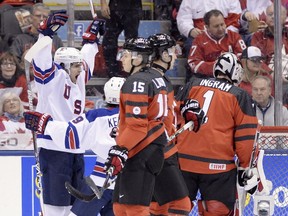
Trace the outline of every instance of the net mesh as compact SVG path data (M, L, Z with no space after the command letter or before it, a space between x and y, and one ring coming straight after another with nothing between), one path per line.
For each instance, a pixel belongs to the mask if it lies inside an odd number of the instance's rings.
M271 181L273 185L272 191L270 193L274 199L274 216L288 216L288 152L288 127L281 126L269 127L261 127L260 135L258 140L258 144L259 148L265 151L263 162L263 166L266 177L266 179ZM254 197L249 197L248 195L246 202L243 216L251 216L256 215L254 211ZM197 205L191 210L190 216L197 216Z

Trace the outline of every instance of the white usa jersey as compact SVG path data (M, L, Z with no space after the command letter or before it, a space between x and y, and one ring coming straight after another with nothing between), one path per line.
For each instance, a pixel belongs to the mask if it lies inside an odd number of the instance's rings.
M68 121L83 113L85 105L85 85L90 78L94 68L94 60L98 50L97 44L86 44L82 47L81 52L83 59L83 70L78 77L76 84L73 83L66 71L52 61L52 55L51 51L52 45L52 38L51 43L45 47L40 51L41 55L38 55L33 58L34 78L38 94L38 101L36 111L50 114L55 120L64 121ZM37 141L38 147L42 147L48 149L63 151L73 153L83 153L84 151L77 149L65 149L60 150L56 145L52 145L51 137L47 136L37 135Z
M97 156L97 160L92 173L91 176L94 181L98 186L102 186L104 182L106 175L103 169L105 160L108 156L108 152L111 146L116 145L115 139L111 138L110 133L113 127L118 127L119 108L108 109L106 108L100 108L98 109L89 110L88 112L81 115L68 122L58 121L54 120L49 122L45 130L45 136L50 136L54 142L53 141L53 145L57 145L57 149L64 151L68 149L80 149L83 151L91 149Z

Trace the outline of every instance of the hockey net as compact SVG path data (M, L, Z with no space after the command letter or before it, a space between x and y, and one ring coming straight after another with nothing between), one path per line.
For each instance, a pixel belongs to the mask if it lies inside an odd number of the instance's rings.
M268 179L273 183L273 187L270 193L273 197L274 201L274 216L281 216L288 215L288 126L265 126L261 128L260 135L258 140L258 144L259 148L264 150L265 154L264 153L263 166L267 181ZM243 216L250 216L257 215L257 206L255 201L255 208L254 206L254 197L247 196L246 202ZM197 207L195 206L189 216L197 216Z

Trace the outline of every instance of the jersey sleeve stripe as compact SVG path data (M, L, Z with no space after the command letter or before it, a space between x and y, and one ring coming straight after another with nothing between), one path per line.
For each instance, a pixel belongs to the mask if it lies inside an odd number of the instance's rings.
M146 119L147 117L147 115L141 115L137 114L135 115L130 113L126 113L125 116L125 117L130 118L131 118Z
M78 135L77 130L73 124L69 123L68 123L69 125L66 131L65 142L65 148L68 149L79 149L80 147L80 143Z
M236 142L250 140L254 140L255 136L256 135L245 135L247 136L243 136L235 137L235 140Z
M82 64L83 62L83 69L85 72L85 83L87 83L89 79L90 81L91 77L91 72L88 66L87 62L83 61Z
M146 106L147 107L148 106L148 102L144 102L130 101L126 101L126 105L131 106L144 106L142 107Z
M55 77L55 73L56 69L55 65L53 63L52 67L44 71L43 71L39 68L33 63L34 71L34 73L35 81L41 84L45 84L49 82Z
M98 176L104 178L106 177L106 173L104 171L104 164L97 161L95 165L94 166L92 173L92 175Z

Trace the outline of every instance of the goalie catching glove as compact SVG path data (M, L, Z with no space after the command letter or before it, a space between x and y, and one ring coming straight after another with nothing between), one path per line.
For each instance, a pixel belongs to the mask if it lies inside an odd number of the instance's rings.
M48 122L49 121L53 120L51 116L50 115L45 113L43 114L38 112L32 111L26 111L28 112L24 112L25 124L26 128L30 130L35 131L41 134L44 134L46 126Z
M238 167L238 182L241 187L244 187L244 190L248 192L248 193L252 195L257 191L258 185L258 184L260 180L258 177L257 167L250 170L244 169L240 167L239 169Z
M38 32L42 33L44 36L48 36L51 38L53 38L54 33L62 26L64 26L68 19L67 11L65 10L59 10L61 11L56 11L49 15L47 19L43 20L40 24L40 27L38 28Z
M189 99L184 101L184 104L181 104L180 108L181 112L181 114L185 120L185 123L192 121L194 124L193 131L196 132L200 129L200 127L203 123L205 119L205 115L204 111L200 108L200 105L198 101L193 99ZM191 130L190 128L189 130Z
M95 18L85 31L82 36L83 41L82 44L89 43L95 43L93 42L99 43L99 40L97 36L99 32L100 36L104 35L105 31L105 20L97 18Z
M111 147L108 153L108 158L107 158L105 163L104 170L105 171L107 172L111 167L113 167L113 171L112 175L114 176L120 173L128 157L128 150L117 145Z

